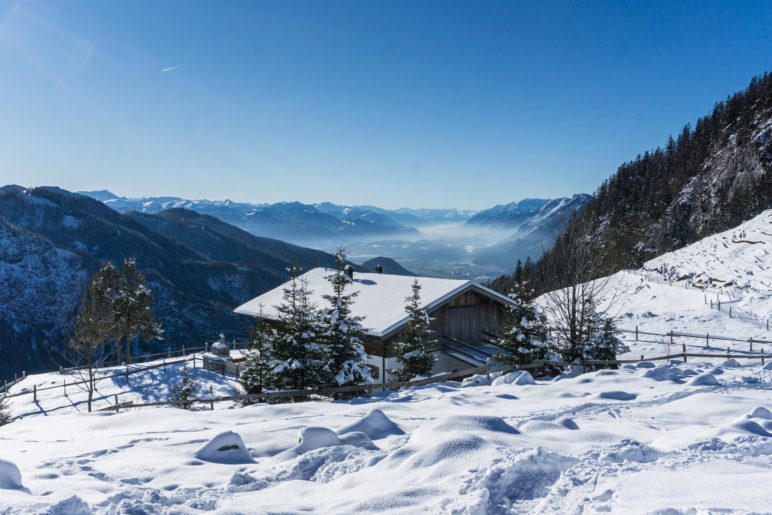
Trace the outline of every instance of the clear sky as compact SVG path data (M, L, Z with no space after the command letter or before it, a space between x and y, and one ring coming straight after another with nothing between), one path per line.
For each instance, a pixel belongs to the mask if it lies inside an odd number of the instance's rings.
M630 2L339 1L245 1L73 0L50 2L0 0L0 184L57 185L72 190L105 188L126 196L166 195L259 202L286 200L419 207L482 208L527 197L552 197L592 191L624 161L658 145L733 92L744 88L753 76L772 69L772 2Z

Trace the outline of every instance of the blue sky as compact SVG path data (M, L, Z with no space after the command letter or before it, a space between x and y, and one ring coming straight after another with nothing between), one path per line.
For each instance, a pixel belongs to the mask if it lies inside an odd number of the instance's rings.
M107 188L127 196L162 195L261 202L292 200L385 206L482 208L527 197L552 197L592 191L623 162L664 142L667 136L710 111L715 102L746 86L752 77L772 68L772 2L595 2L259 1L130 1L0 2L0 184L57 185L71 190Z

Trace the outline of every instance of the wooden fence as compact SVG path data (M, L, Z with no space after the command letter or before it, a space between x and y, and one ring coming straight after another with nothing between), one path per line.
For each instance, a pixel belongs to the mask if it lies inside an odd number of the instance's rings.
M492 371L491 363L486 365L437 375L431 377L413 381L397 381L385 383L376 383L327 388L312 388L300 390L269 391L257 394L247 394L213 397L200 397L187 400L185 404L206 404L212 411L216 402L267 402L285 399L299 400L313 397L322 398L332 398L342 393L362 394L380 391L422 386L471 376L477 374L486 374L489 378ZM586 360L581 363L572 363L541 360L515 368L511 368L495 371L503 374L515 370L542 370L550 366L569 366L573 365L594 366L615 366L637 363L645 359L643 355L640 359L605 360ZM650 357L644 361L664 361L681 358L686 362L690 358L699 358L760 359L762 366L767 359L772 359L772 354L736 355L729 353L725 355L700 353L682 353L670 355ZM168 406L180 406L182 402L170 400L147 403L136 403L132 401L121 403L117 402L112 405L96 411L117 411L136 408Z

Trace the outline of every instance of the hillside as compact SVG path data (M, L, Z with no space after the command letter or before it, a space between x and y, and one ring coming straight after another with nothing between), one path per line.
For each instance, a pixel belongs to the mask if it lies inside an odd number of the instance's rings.
M232 309L247 300L284 282L288 277L286 268L294 264L307 269L332 263L330 254L251 235L216 219L177 209L160 215L123 215L90 198L49 187L26 189L16 186L4 186L0 190L0 282L8 286L0 289L0 305L4 306L0 324L0 347L4 353L0 376L6 378L14 372L44 370L53 366L65 341L83 289L100 262L108 260L118 263L126 257L135 257L154 293L154 312L166 330L164 342L154 342L156 348L198 345L224 331L230 338L247 335L250 320L233 315Z
M668 139L664 147L648 152L621 166L611 178L604 182L571 226L529 274L539 292L560 287L552 271L566 248L580 243L588 247L587 254L597 256L594 276L608 275L624 268L637 267L660 254L677 249L711 234L731 228L772 206L772 75L765 74L752 80L747 89L717 104L711 114L698 120L694 127L687 125L677 137ZM509 285L505 277L497 283L505 290Z
M771 415L768 407L772 373L754 361L744 366L719 361L642 363L572 377L571 373L552 381L532 380L528 374L493 378L492 384L482 375L463 383L446 382L353 401L323 401L239 407L227 402L193 411L165 407L89 414L76 411L80 397L52 399L48 390L36 406L29 396L14 398L14 411L28 416L0 428L0 512L19 514L48 513L252 513L257 509L271 513L540 513L765 513L769 506ZM107 391L132 389L127 398L164 399L174 372L157 370L131 376L130 387L121 377L104 386ZM198 373L202 389L226 393L233 387L219 378ZM61 375L30 376L11 391L37 384L60 384Z
M375 257L364 262L359 266L369 271L375 271L375 268L380 265L382 268L382 273L396 275L415 276L416 274L406 269L396 261L390 258L382 257Z

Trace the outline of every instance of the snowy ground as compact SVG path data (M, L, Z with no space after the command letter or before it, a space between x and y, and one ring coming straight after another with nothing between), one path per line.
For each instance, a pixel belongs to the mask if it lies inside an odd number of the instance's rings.
M462 387L457 383L427 386L372 399L343 402L313 402L192 412L171 408L151 408L119 413L84 414L72 412L47 416L29 416L0 429L0 458L13 464L0 465L0 513L195 513L212 510L222 513L263 513L317 511L335 513L362 511L471 513L547 512L562 513L635 512L691 513L690 508L709 511L770 512L772 503L772 402L772 367L690 364L646 364L534 384L504 384ZM215 436L230 430L241 436L230 435L199 452ZM14 464L20 470L20 485L13 481Z
M63 374L56 372L32 375L11 388L10 394L31 392L34 384L38 389L36 403L31 394L9 398L8 402L15 416L57 415L62 414L87 412L87 394L85 388L72 384L83 380L78 371L70 371ZM98 381L92 407L95 411L115 404L115 397L117 393L119 403L133 402L138 403L145 403L170 400L170 387L178 381L181 364L177 363L131 374L127 377L121 374L125 369L121 367L112 367L101 370L101 375L112 376ZM219 374L200 369L202 358L198 355L198 369L192 370L192 354L187 363L193 378L197 380L201 388L200 395L205 396L211 394L215 396L224 396L242 393L239 384L231 377L223 377ZM147 363L137 364L137 368L160 365L162 360Z
M214 411L149 408L118 413L84 413L84 393L71 389L40 392L37 405L28 396L11 399L13 412L25 417L0 429L0 513L274 513L322 512L469 513L772 513L772 364L755 359L723 362L727 344L737 353L750 351L746 343L714 341L708 350L716 358L640 364L532 384L527 376L499 378L491 386L485 378L421 387L369 399L239 407L222 402ZM766 253L772 242L772 213L768 212L736 229L649 262L644 270L618 273L610 279L613 314L621 327L661 333L675 331L767 340L766 321L772 313L772 266ZM174 366L102 382L97 408L111 404L114 393L121 392L120 400L164 400L177 373ZM642 337L638 342L628 333L629 357L679 354L684 340L690 352L706 352L704 340L678 338L670 350L666 338ZM238 391L234 381L198 370L197 375L216 396ZM61 385L63 377L57 373L32 376L12 388L12 393L43 384ZM723 310L712 309L704 300L721 299Z

